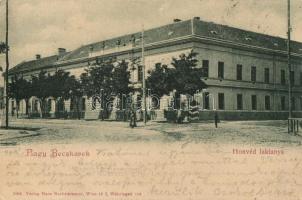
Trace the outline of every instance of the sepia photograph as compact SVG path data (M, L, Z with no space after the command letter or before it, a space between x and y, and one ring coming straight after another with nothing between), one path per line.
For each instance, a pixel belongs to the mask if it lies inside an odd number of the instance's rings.
M0 0L0 200L69 200L219 200L302 200L302 128L302 0L292 0L135 0Z

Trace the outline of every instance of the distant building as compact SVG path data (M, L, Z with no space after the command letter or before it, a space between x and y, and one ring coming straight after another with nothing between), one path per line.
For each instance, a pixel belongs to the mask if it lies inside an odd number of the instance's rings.
M171 24L151 29L145 31L145 60L146 70L152 69L157 63L170 64L173 57L192 50L198 53L197 59L199 60L198 66L203 68L205 75L201 77L208 86L207 90L199 91L195 96L201 110L199 115L201 119L213 118L213 110L218 110L220 119L277 119L286 118L288 114L288 79L287 56L287 40L280 38L213 23L201 21L198 17L186 21L176 20ZM99 42L82 46L72 51L68 52L60 48L57 55L44 58L37 54L36 60L21 63L9 70L9 75L20 73L27 77L46 69L50 74L61 68L79 77L85 68L98 62L98 60L113 57L119 60L128 60L132 58L141 56L141 33L139 32ZM302 116L302 43L292 41L292 56L293 112L295 116ZM91 100L84 97L81 109L86 118L98 118L97 111L93 110ZM140 92L141 84L141 69L131 70L131 81ZM30 105L30 113L38 112L38 102L32 97ZM65 101L63 106L66 112L72 112L70 101ZM163 110L167 104L169 98L162 98L159 110ZM24 102L20 103L20 112L25 114ZM54 112L54 103L50 98L50 112ZM15 107L14 101L10 101L10 107ZM139 97L139 92L135 93Z

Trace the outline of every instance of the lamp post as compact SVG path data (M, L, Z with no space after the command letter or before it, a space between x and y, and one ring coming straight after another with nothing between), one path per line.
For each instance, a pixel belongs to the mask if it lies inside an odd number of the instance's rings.
M3 93L1 95L1 110L3 111L2 115L3 114L1 117L1 126L2 126L4 121L2 120L4 116L5 115L4 110L2 110L4 107L4 98L5 98L4 94L5 90L4 92L5 88L4 90L5 86L5 80L4 78ZM0 68L0 72L3 72L3 69L1 65Z
M130 60L131 58L131 67L132 75L131 73L132 79L132 88L134 91L134 75L135 67L134 63L135 61L134 54L135 42L136 40L135 35L132 35L131 40L132 46Z
M144 109L143 116L144 123L146 126L147 119L146 98L146 88L145 71L145 57L144 53L145 55L144 42L144 29L143 27L142 34L142 76L143 74L142 80L143 92L142 90L143 94L144 107L143 111Z
M7 129L9 125L8 118L8 112L9 106L8 101L8 97L7 93L8 89L8 78L9 60L9 53L8 36L8 3L9 3L8 0L6 0L6 34L5 45L2 44L1 53L3 50L5 51L6 59L6 66L4 80L5 78L4 84L4 88L5 106L5 128ZM4 49L2 49L3 47Z
M288 86L289 106L289 110L288 117L291 118L292 116L292 87L291 83L292 79L291 74L291 52L290 54L291 48L291 42L290 44L291 38L291 30L290 13L290 0L287 1L287 5L288 23L288 29L287 33L288 39L287 44L287 48L288 66L288 77L289 81Z
M104 89L101 89L101 103L102 113L101 118L103 122L104 119L104 113L105 109L104 102Z
M148 88L148 102L149 106L148 104L148 110L151 110L151 102L150 99L151 101L150 95L151 97L151 90L152 89Z
M5 46L4 46L6 62L5 75L4 88L5 106L5 127L7 130L8 126L8 97L7 93L8 89L8 74L9 62L8 53L9 49L8 42L8 0L6 0L6 15L5 19L6 23L5 38Z

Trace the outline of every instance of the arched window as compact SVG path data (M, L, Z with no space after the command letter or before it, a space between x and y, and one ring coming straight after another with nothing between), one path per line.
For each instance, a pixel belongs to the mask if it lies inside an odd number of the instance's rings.
M48 99L47 104L47 111L50 112L51 111L51 107L52 101L51 99Z
M64 103L63 99L59 99L58 102L58 109L59 113L60 111L64 111Z
M35 100L34 103L34 112L38 112L39 109L38 108L39 100Z

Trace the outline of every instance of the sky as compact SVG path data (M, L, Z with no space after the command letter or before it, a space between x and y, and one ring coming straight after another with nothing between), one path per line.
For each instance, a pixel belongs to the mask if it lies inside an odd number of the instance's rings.
M34 59L36 54L41 54L42 57L49 56L57 53L57 48L61 47L65 48L69 51L86 44L99 41L113 37L139 31L144 27L146 29L171 23L176 18L185 20L198 16L201 20L210 21L217 23L276 36L286 37L287 27L287 0L9 0L9 26L10 68L21 62ZM291 0L291 5L292 39L302 42L302 0ZM5 40L5 0L0 0L0 42ZM0 66L5 67L5 57L2 53L0 56Z

